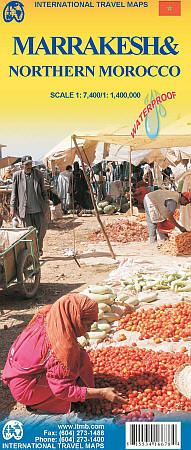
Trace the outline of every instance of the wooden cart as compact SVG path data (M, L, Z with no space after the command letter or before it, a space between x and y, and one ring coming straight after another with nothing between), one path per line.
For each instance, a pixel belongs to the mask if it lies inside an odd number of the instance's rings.
M14 284L18 287L23 298L31 298L35 296L39 287L40 281L40 272L39 253L36 229L32 227L27 228L0 228L0 288L5 289Z
M11 186L0 186L0 228L2 225L4 219L6 221L4 222L9 222L10 218L10 200L11 196L12 188Z

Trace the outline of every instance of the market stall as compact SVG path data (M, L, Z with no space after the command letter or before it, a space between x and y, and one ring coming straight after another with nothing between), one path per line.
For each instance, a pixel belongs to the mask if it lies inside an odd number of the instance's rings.
M109 151L110 145L116 145L116 154L119 158L121 153L125 148L126 158L125 158L129 163L129 187L130 203L130 207L131 213L133 210L132 199L131 176L131 172L132 156L133 152L142 152L141 156L144 160L149 162L153 161L158 162L159 165L162 164L162 168L166 168L170 163L168 156L168 152L172 153L172 149L177 149L180 153L180 148L184 148L183 149L185 155L191 154L191 135L161 135L157 137L154 141L145 136L138 136L134 139L129 135L109 135L87 136L77 136L73 135L72 138L76 146L76 149L79 156L82 159L83 150L81 151L78 145L77 149L77 141L80 140L92 142L93 147L95 142L101 142L108 145L108 155L105 151L105 156L109 156Z
M0 158L0 169L3 169L8 167L9 166L13 166L11 165L15 164L21 160L21 158L13 156L6 156L8 157Z
M10 201L12 188L11 186L12 182L11 176L8 175L8 176L5 180L4 177L0 180L0 227L2 224L4 219L5 222L9 222ZM0 158L0 173L4 174L5 170L9 167L9 169L10 175L14 168L14 164L16 164L20 161L20 157L6 156L8 157Z
M96 216L103 232L105 232L93 194L92 187L86 172L86 167L90 168L93 161L102 161L103 159L129 162L129 183L130 211L133 215L131 176L132 164L137 165L142 161L149 162L154 162L164 169L171 164L175 165L191 155L191 134L171 134L161 135L153 140L144 135L143 136L137 135L134 140L131 135L100 134L98 135L74 135L65 139L48 154L45 158L47 164L49 162L54 170L57 165L61 170L65 169L67 164L72 164L76 156L80 159L86 180L88 184ZM114 256L108 240L108 244L113 258ZM191 131L186 129L186 133ZM106 240L109 238L105 236Z
M9 219L10 202L11 192L12 191L11 187L7 186L0 186L0 228L4 219L6 223L7 221L8 223Z

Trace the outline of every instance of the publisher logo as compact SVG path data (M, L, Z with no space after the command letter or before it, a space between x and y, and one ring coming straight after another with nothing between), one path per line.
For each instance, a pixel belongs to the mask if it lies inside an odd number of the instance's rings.
M3 11L3 18L5 22L11 22L14 20L17 22L22 22L24 18L24 11L23 6L24 6L21 2L15 1L10 1L5 7Z
M12 438L18 440L22 439L23 435L23 428L22 423L16 420L9 420L4 426L2 432L3 437L5 440L9 440Z

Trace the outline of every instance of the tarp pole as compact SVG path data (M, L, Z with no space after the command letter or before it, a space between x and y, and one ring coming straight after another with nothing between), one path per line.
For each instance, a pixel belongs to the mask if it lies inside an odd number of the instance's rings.
M82 146L82 150L86 159L87 162L90 169L91 171L91 165L88 157L83 147ZM92 170L93 174L93 179L96 187L98 190L98 184L96 178L95 180L95 175L93 171Z
M132 190L131 179L132 175L131 160L131 148L130 146L129 161L129 189L130 205L130 209L131 215L133 215L133 211L132 198Z
M72 136L72 137L76 150L81 162L84 175L90 191L91 197L95 212L96 217L101 228L108 245L111 255L113 259L116 259L116 257L113 251L110 241L106 232L103 224L100 218L100 217L95 200L91 184L87 174L85 168L83 160L80 149L77 143L75 135Z

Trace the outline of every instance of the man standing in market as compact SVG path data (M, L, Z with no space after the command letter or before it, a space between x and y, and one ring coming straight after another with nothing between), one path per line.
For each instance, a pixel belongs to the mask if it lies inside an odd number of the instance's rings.
M22 169L14 173L13 180L13 184L10 205L10 214L12 219L17 211L24 224L25 227L34 226L37 230L40 257L43 253L43 241L47 227L46 214L48 207L48 202L44 184L44 178L42 173L36 168L32 167L32 157L27 155L27 156L22 157Z
M158 230L159 236L162 241L168 239L168 234L162 232L162 227L158 226L164 223L167 219L171 222L172 226L176 227L182 232L188 231L176 221L174 217L174 212L180 205L185 206L190 203L188 193L181 194L177 192L173 191L161 190L161 189L149 193L145 195L144 200L144 206L146 215L149 234L150 242L154 244L157 240L157 235L156 231Z
M71 200L70 192L71 190L71 183L72 171L72 167L71 165L67 165L66 170L62 172L60 172L58 179L57 189L58 197L59 197L61 201L61 205L63 213L63 214L67 214L67 209L72 207Z

